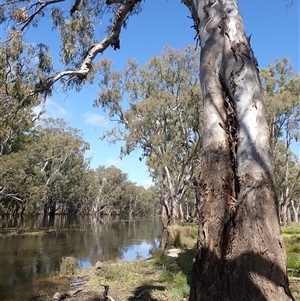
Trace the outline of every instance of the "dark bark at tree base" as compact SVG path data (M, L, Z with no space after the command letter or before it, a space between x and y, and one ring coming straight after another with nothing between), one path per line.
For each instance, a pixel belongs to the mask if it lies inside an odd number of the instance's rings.
M288 279L286 275L285 264L285 251L280 232L276 207L273 203L274 197L271 183L261 182L251 186L254 191L250 192L251 200L248 193L239 204L234 213L225 224L222 220L214 224L215 229L223 229L223 235L221 255L217 253L219 249L201 245L193 267L193 272L190 301L230 301L234 300L253 301L281 301L294 300L289 289ZM200 225L199 231L207 231ZM206 236L210 235L209 231Z
M202 249L196 259L193 270L193 279L197 279L192 288L190 301L230 301L234 300L249 301L272 301L294 300L290 292L286 290L287 286L285 274L278 266L274 266L273 263L261 254L255 253L245 253L233 260L230 260L225 262L219 259L212 253L206 249ZM264 278L265 274L277 274L276 279ZM262 281L264 284L257 285L255 281ZM249 272L249 265L253 267ZM263 287L264 291L260 291Z

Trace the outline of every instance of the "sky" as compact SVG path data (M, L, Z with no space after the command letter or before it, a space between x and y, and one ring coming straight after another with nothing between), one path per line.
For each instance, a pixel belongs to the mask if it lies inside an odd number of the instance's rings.
M102 56L97 57L96 62L102 58L108 58L114 61L115 69L122 71L128 58L135 58L141 65L149 61L152 56L159 55L165 45L175 48L184 48L190 44L195 45L195 31L191 28L193 24L188 9L178 0L147 0L142 2L143 10L140 14L132 17L129 21L127 28L122 30L121 37L121 50L115 51L111 48L107 49ZM128 175L129 180L147 188L151 185L152 181L148 174L145 162L139 160L140 153L136 152L120 160L120 144L114 145L109 145L108 141L103 141L99 139L102 133L113 126L107 119L106 114L99 108L93 108L93 101L97 97L98 87L96 82L94 85L86 87L79 92L71 91L66 94L61 92L57 85L52 97L46 101L46 115L55 118L63 118L73 127L82 130L85 141L90 144L90 151L86 152L87 157L92 157L91 168L95 169L102 164L107 167L114 165ZM289 5L292 0L238 0L240 11L243 17L245 30L248 35L252 35L251 44L260 67L267 67L269 63L274 63L276 58L289 57L296 72L300 71L299 59L300 55L299 48L300 35L299 30L300 26L299 17L299 0L294 0L292 6ZM39 42L40 38L51 40L50 44L54 57L59 51L58 42L50 31L47 35L41 25L42 32L35 33L34 42ZM300 143L295 147L295 152L300 154Z

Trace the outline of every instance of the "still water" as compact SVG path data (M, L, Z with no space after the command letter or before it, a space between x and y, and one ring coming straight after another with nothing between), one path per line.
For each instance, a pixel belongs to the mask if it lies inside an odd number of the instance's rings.
M160 219L138 219L128 220L124 219L106 220L91 216L78 217L58 216L51 220L42 218L26 219L16 219L0 218L0 300L28 300L29 296L37 295L47 287L47 277L58 271L61 258L65 256L73 256L77 258L80 269L94 265L97 260L104 261L112 261L133 260L139 258L146 258L149 254L149 250L159 246L162 227Z

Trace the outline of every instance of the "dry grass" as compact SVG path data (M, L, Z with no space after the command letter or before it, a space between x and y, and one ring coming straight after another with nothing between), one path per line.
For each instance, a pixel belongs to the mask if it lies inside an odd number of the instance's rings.
M103 285L110 285L109 294L116 300L134 300L138 297L139 300L168 300L179 301L188 296L189 292L188 280L190 273L189 269L188 273L183 272L181 267L179 258L172 258L167 256L163 253L157 254L155 258L150 260L127 262L118 264L108 263L104 263L102 268L98 273L93 275L88 283L84 286L84 290L98 292L100 297L104 290ZM190 268L192 265L193 255L190 253Z
M187 300L189 293L189 287L193 260L196 252L195 248L197 237L197 227L193 225L187 225L183 227L173 227L170 238L174 239L174 244L180 244L182 251L176 259L169 256L164 252L160 250L154 250L152 260L139 260L121 263L104 262L102 268L96 271L95 268L91 268L79 271L74 277L79 279L86 277L87 281L82 287L82 291L67 300L74 301L99 301L104 300L103 294L104 290L103 285L109 285L109 295L117 301L133 301L137 300L144 301L178 301ZM300 225L282 229L287 246L288 258L293 254L299 255L298 249L299 247L298 239L300 236ZM296 301L300 301L300 278L290 275L290 286ZM69 259L65 261L65 270L69 270L73 273L69 266Z
M74 275L78 270L78 263L76 258L71 256L67 256L62 258L60 265L59 275L62 277L68 277Z

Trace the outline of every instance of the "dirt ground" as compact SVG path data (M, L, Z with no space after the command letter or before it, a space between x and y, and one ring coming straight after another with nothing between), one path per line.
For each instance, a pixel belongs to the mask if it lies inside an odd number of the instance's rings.
M66 288L60 292L63 297L59 300L74 301L108 301L106 300L115 301L125 301L123 300L132 301L136 300L143 301L173 301L165 295L162 287L160 283L154 279L150 287L145 286L141 287L120 287L120 291L108 291L108 296L106 299L104 296L104 287L99 287L99 291L95 291L89 290L84 286L85 281L90 281L93 277L97 277L97 272L93 269L89 269L78 273L75 278L69 279L72 287ZM296 301L300 301L300 278L292 277L290 279L290 286L294 297ZM83 282L83 285L76 288L73 284L77 282ZM49 300L55 300L53 297ZM126 296L126 299L123 297Z
M160 282L148 275L147 278L150 279L151 277L151 285L147 285L132 287L121 287L118 291L114 290L114 291L108 290L108 295L105 299L104 293L105 291L103 286L99 287L99 291L94 291L90 290L83 285L76 288L72 287L67 289L62 289L60 293L62 297L61 299L56 299L52 298L52 300L80 301L126 301L124 300L131 301L137 300L142 301L165 301L170 300L164 293L164 288ZM93 277L97 278L97 273L91 270L88 275L85 270L84 275L78 275L76 281L81 281L84 279L88 280L92 280ZM74 284L74 278L72 282Z

